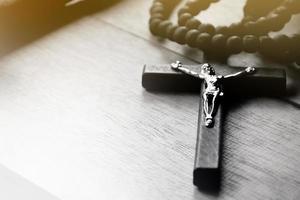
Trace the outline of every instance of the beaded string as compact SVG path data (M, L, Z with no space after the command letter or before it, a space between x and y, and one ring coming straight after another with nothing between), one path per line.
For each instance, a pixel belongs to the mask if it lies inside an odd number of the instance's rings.
M259 52L264 55L278 60L279 61L300 63L300 53L299 49L300 41L300 34L296 34L290 37L283 35L279 35L273 38L268 36L268 32L281 30L288 21L290 21L292 15L300 13L300 0L285 0L277 7L270 11L267 15L256 18L249 15L244 17L240 22L231 24L230 26L220 26L216 27L211 24L204 24L194 17L204 10L205 10L213 3L218 0L189 0L178 12L178 24L175 25L168 19L180 0L155 0L150 10L151 17L149 23L150 30L154 35L162 37L181 44L186 44L194 48L198 48L204 51L217 55L225 55L236 54L244 51L248 53L252 53Z

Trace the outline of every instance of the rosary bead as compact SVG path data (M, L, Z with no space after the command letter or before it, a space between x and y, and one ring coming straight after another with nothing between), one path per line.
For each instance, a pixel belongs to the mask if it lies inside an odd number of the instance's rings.
M287 49L290 45L290 38L288 36L284 35L278 35L274 37L275 45L276 43L277 48L283 49Z
M249 53L253 53L257 51L258 51L260 43L258 37L257 37L253 35L247 35L243 37L243 47L245 52Z
M150 26L150 30L152 34L156 35L159 34L159 29L158 28L159 24L163 21L160 19L154 19L150 21L150 25L148 26Z
M173 35L174 41L175 41L180 44L185 44L186 40L185 42L185 37L188 30L186 27L182 26L181 26L177 28L176 29Z
M274 13L269 16L267 17L269 18L268 22L271 27L272 31L276 31L275 32L280 30L282 29L284 25L287 20L288 19L281 18L283 17L277 14Z
M229 29L229 34L231 34L242 35L243 33L243 26L239 21L238 23L234 23L230 25L228 29Z
M152 7L157 5L158 6L163 5L161 6L165 5L160 1L158 0L154 0L153 5L152 3Z
M159 2L155 2L150 9L150 13L153 13L153 10L158 7L164 7L163 3Z
M188 2L187 0L186 6L191 7L189 8L194 7L198 9L199 9L199 6L201 6L202 1L196 0L189 0Z
M185 25L188 29L197 29L198 27L201 23L199 22L200 21L194 18L190 18L192 19L188 19Z
M228 27L224 26L219 26L215 28L215 33L218 34L227 34L228 32Z
M224 52L221 54L226 55L224 54L228 52L225 52L225 50L227 39L226 36L223 34L217 34L212 37L211 45L212 43L212 51L218 55L219 53L219 56L223 50Z
M283 13L279 15L280 22L279 22L281 26L281 29L278 30L280 30L284 27L286 23L290 21L292 16L288 13Z
M158 26L159 34L160 36L165 37L167 36L167 28L170 26L172 26L172 22L169 20L165 20L161 22L160 22Z
M249 15L255 17L253 18L258 18L261 16L267 15L269 13L277 7L284 1L282 0L249 0L251 1L247 1L245 6L244 7L244 12L246 16Z
M273 24L277 22L275 21L278 21L279 15L274 13L272 13L266 16L266 17L268 21L269 24Z
M211 35L208 33L200 33L197 38L196 41L196 43L197 47L205 51L209 49L211 45Z
M227 41L226 45L229 52L232 53L236 54L241 52L242 50L242 39L240 37L236 36L232 36L228 38Z
M254 19L254 17L249 15L248 15L243 18L245 19L242 19L242 22L247 22L255 20ZM245 13L245 15L246 15L246 14Z
M285 14L289 11L288 10L285 6L281 6L279 7L276 9L275 9L274 13L279 15L284 14Z
M198 36L199 36L200 32L198 30L194 29L190 30L189 30L186 35L185 38L187 44L191 47L197 47L197 45L196 41Z
M185 6L183 7L181 9L180 8L178 12L178 16L179 18L182 14L186 13L190 13L191 15L189 7Z
M273 39L268 36L261 36L259 37L260 45L260 51L261 53L266 55L269 56L273 56L275 51L275 47Z
M174 33L178 26L175 26L171 25L173 26L168 26L166 30L166 34L167 36L166 37L172 41L174 41L174 36L173 38Z
M199 3L201 1L188 0L190 1L187 1L186 5L189 9L189 11L192 12L190 13L194 15L198 13L196 12L200 9L198 9Z
M266 17L261 17L255 22L255 26L254 28L256 32L256 35L263 35L263 34L267 33L270 28L268 27L268 23L269 23Z
M180 15L178 19L178 23L180 26L184 26L188 20L192 18L193 16L189 13L184 13Z
M244 28L245 26L245 32L247 32L249 34L256 34L255 29L255 28L257 25L257 23L252 21L245 23Z
M202 24L198 26L198 30L202 33L207 33L211 34L211 35L215 33L215 27L213 25L209 24Z
M149 22L150 24L152 20L156 19L163 20L165 18L164 15L157 13L153 15L152 14L150 19Z
M156 6L162 6L164 9L165 14L168 14L169 15L177 4L179 2L174 1L164 0L160 1L155 1L153 4L152 8Z
M157 13L164 14L165 12L165 10L163 6L155 6L151 8L150 13L153 14Z

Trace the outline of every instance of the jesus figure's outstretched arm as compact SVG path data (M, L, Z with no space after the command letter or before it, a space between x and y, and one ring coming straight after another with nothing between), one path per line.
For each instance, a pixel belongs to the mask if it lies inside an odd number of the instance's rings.
M178 71L179 71L185 74L190 75L197 78L204 79L204 76L201 74L191 70L182 66L181 62L177 61L176 63L172 63L171 66L173 70Z
M256 69L253 67L247 67L244 71L236 72L238 73L230 74L223 77L225 78L230 78L239 77L255 73Z

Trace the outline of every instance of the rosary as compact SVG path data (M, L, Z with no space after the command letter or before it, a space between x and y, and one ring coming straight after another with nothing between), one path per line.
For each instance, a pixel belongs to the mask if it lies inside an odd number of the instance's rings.
M223 71L227 75L218 75L214 68L208 63L197 65L187 66L178 61L168 65L145 65L142 78L142 86L149 91L182 91L201 92L199 111L195 161L193 175L193 182L199 189L218 185L220 178L221 163L220 154L220 148L223 117L223 105L222 100L227 96L280 96L285 94L286 88L286 74L284 69L246 67L226 67ZM275 0L276 4L265 10L266 16L261 16L256 13L246 14L242 20L229 26L220 26L216 27L211 24L204 24L195 18L201 11L206 9L217 0L189 0L178 12L178 25L175 25L168 19L180 0L155 0L150 10L151 16L149 22L149 27L152 34L159 37L166 38L177 43L200 49L205 53L220 57L224 57L242 52L253 53L258 52L264 56L269 57L280 62L300 64L300 52L297 48L300 44L300 33L292 36L280 35L273 38L268 36L268 32L281 30L286 23L290 20L291 16L300 12L300 0ZM259 4L258 0L248 0L248 4L255 1Z
M268 32L281 30L284 26L291 18L291 16L300 12L300 1L296 0L282 0L278 7L274 8L265 16L257 17L258 16L245 15L243 19L238 23L234 23L227 27L223 26L215 27L210 24L204 24L195 18L201 11L207 9L211 4L217 0L191 0L187 1L186 5L178 11L178 25L173 25L168 18L179 1L155 0L150 11L151 15L149 23L151 33L157 36L163 37L181 44L186 44L194 48L199 48L205 52L217 55L225 55L236 54L244 51L248 53L252 53L259 52L263 55L284 62L295 62L300 64L300 53L298 49L300 42L300 34L296 34L290 37L284 35L280 35L273 38L268 36Z

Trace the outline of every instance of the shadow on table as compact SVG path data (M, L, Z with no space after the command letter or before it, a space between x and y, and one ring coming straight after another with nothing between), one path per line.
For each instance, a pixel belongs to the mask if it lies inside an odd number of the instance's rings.
M103 10L108 8L121 1L122 0L88 0L80 1L74 4L66 5L69 2L65 0L18 0L13 3L0 6L0 55L4 55L43 36L80 18Z

